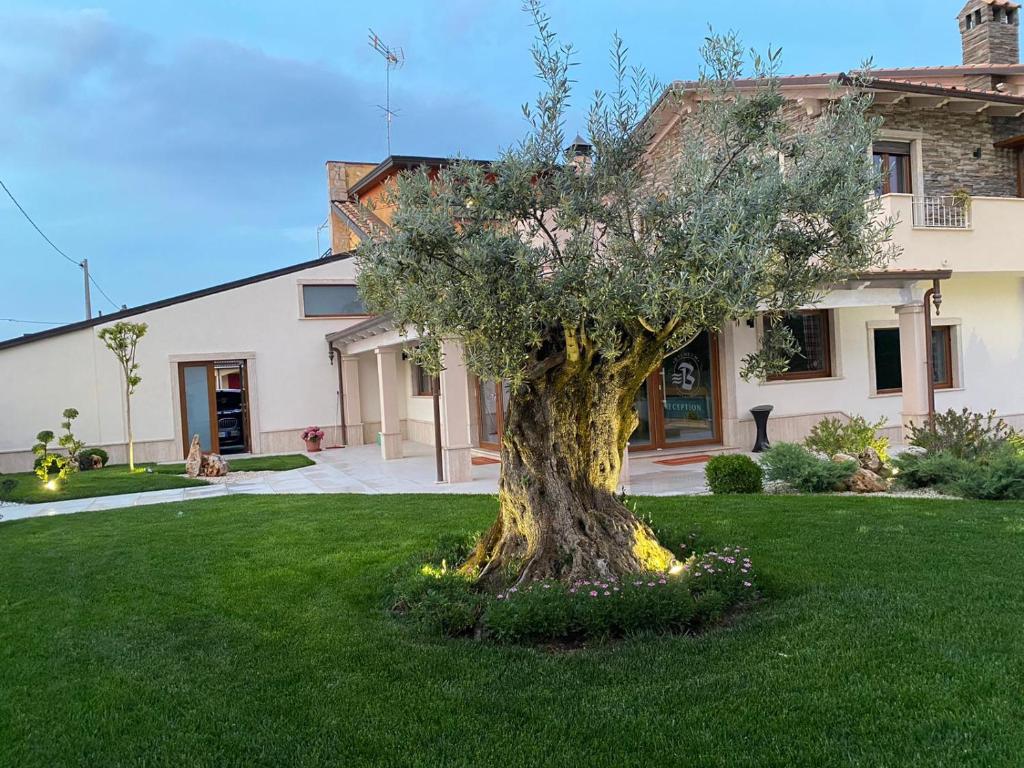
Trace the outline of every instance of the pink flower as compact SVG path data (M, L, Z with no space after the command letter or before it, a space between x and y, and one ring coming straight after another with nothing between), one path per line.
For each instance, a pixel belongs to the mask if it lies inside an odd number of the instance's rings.
M606 589L603 593L606 596L608 596L612 593L607 590Z
M592 597L596 597L598 595L597 591L590 591L589 595Z

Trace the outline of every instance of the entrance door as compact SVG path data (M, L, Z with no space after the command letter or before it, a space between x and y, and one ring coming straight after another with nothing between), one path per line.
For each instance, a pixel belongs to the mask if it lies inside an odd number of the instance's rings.
M183 455L187 456L193 435L198 435L201 449L206 452L225 453L241 453L249 451L250 439L249 427L248 382L246 366L243 361L211 361L180 363L178 369Z
M714 337L704 331L688 345L666 356L660 369L645 382L638 395L636 405L639 423L630 440L631 448L642 450L720 442L720 426L717 345Z

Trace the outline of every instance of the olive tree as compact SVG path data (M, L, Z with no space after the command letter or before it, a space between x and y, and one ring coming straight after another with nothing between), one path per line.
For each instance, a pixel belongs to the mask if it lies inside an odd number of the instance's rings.
M141 379L138 373L139 365L136 361L137 342L147 333L148 324L119 321L113 325L100 330L98 336L115 356L120 366L123 377L125 398L128 460L130 471L134 471L134 447L131 405L131 398Z
M776 316L818 300L829 287L887 261L891 223L880 219L872 195L876 178L868 157L876 125L865 113L868 99L853 88L834 95L817 120L792 120L777 80L778 54L751 58L755 87L737 87L747 60L733 36L708 38L702 51L706 63L694 93L664 92L658 108L683 110L678 150L664 163L652 163L650 110L659 90L644 72L627 67L625 49L616 37L612 50L613 87L594 96L587 125L593 153L585 159L568 152L564 125L570 104L573 49L559 42L537 1L528 5L537 32L532 55L544 87L534 104L523 107L528 126L525 137L490 164L458 161L436 173L410 172L397 178L392 235L359 246L359 287L373 312L386 312L421 339L415 355L429 370L439 371L441 339L461 341L467 367L481 378L507 381L511 392L501 440L500 514L464 567L492 587L511 579L603 577L670 568L672 556L616 496L624 449L638 421L634 406L638 390L667 354L705 331L712 332L761 312ZM744 375L762 376L783 366L793 340L781 329L764 348L743 360Z

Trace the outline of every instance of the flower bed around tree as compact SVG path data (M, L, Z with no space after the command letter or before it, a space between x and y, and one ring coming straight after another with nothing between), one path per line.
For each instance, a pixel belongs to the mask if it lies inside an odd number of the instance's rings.
M519 582L493 594L477 589L472 576L460 572L453 564L459 562L472 550L473 537L442 540L434 552L403 570L393 594L391 609L430 632L451 637L470 637L502 643L533 644L572 644L625 637L643 633L692 633L720 622L730 612L755 601L759 594L752 560L743 547L703 548L693 533L678 548L679 560L668 572L635 574L624 578L582 579L568 584L550 579Z

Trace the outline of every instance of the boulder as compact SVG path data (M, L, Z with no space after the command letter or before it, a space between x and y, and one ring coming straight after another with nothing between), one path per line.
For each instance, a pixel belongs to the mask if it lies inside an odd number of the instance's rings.
M211 453L203 455L200 474L205 477L219 477L228 474L229 468L228 462L218 454Z
M202 464L202 453L199 436L196 434L191 441L189 453L185 463L185 472L187 476L194 478L200 475Z
M881 473L884 465L877 451L871 447L867 447L858 457L860 467L876 474Z
M188 477L219 477L228 474L229 468L228 462L218 454L201 452L199 435L195 435L192 440L188 456L185 463L185 472Z
M875 473L869 470L862 468L858 468L848 482L848 489L856 493L869 493L882 492L888 490L888 486L884 480Z
M836 463L853 462L859 464L858 459L855 457L845 453L837 453L832 457L832 461Z

